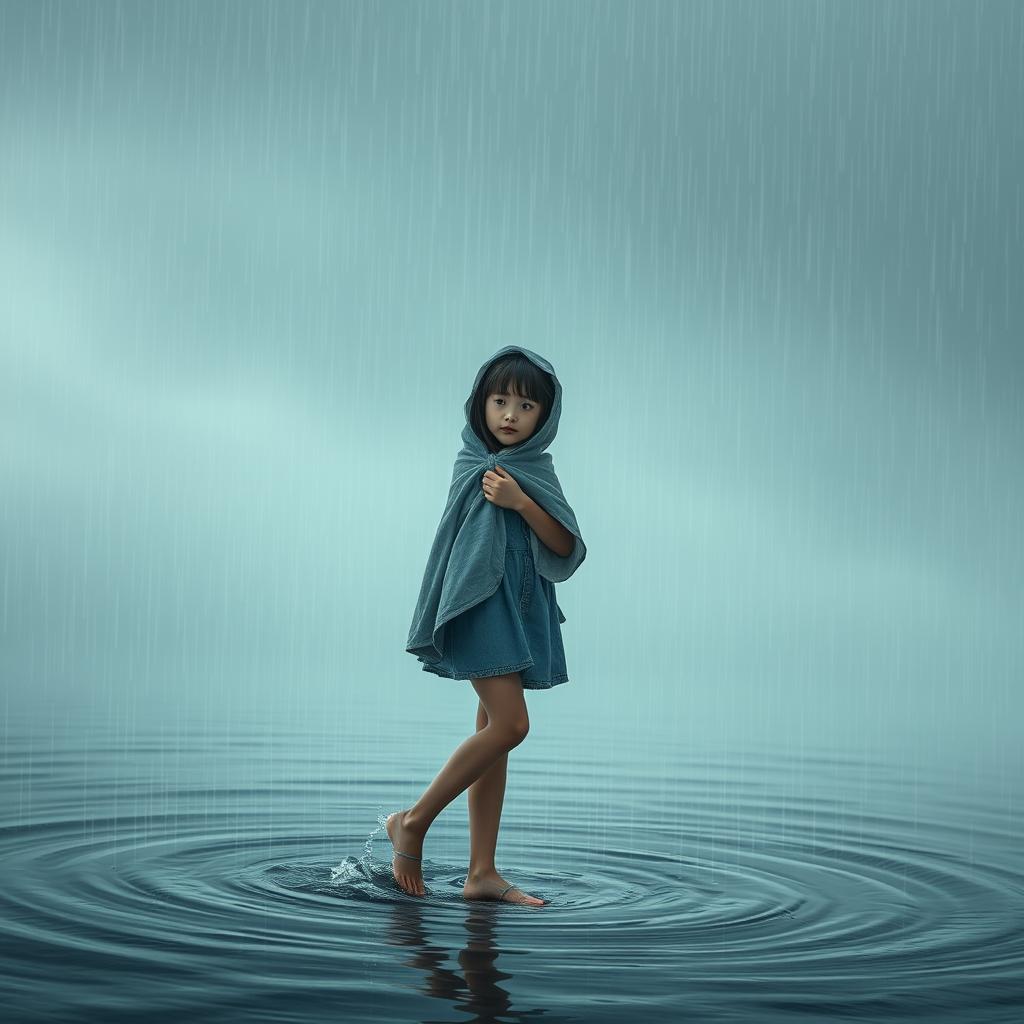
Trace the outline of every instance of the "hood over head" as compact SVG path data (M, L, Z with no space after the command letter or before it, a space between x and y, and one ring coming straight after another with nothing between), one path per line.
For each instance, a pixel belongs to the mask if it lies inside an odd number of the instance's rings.
M485 424L474 424L474 404L477 400L480 387L491 366L502 357L515 353L521 354L550 378L554 388L554 396L549 408L545 409L542 423L529 438L498 453L502 455L513 450L525 450L541 453L549 446L556 436L561 412L562 388L551 363L538 354L521 346L509 345L500 349L484 362L476 374L470 394L464 405L466 425L462 433L463 442L471 445L474 438L483 442L475 428L479 425L486 430Z

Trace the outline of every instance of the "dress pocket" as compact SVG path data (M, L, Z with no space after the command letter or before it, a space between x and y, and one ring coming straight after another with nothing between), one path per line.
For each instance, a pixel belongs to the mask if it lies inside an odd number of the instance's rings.
M534 576L535 572L532 558L528 557L522 559L521 571L522 575L522 582L520 590L520 612L525 615L529 607L533 592L534 580Z

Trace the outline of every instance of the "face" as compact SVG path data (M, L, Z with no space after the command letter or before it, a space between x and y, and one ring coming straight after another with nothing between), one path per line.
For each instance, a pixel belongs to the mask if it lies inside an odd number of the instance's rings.
M491 434L502 444L507 446L522 443L535 431L542 409L541 404L521 396L510 389L507 393L492 392L488 395L485 406L486 424ZM502 429L504 427L512 428L514 432Z

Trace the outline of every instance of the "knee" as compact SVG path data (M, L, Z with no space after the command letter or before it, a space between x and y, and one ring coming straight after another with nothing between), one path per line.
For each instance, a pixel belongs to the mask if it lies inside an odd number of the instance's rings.
M508 749L518 746L526 737L529 731L529 721L526 715L513 718L503 723L501 730L506 742Z

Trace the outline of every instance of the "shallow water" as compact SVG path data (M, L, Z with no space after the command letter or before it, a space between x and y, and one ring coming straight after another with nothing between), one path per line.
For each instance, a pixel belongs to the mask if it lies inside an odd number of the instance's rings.
M930 766L863 752L692 749L663 736L637 741L609 730L590 756L558 757L570 734L548 713L512 754L497 864L509 880L551 902L542 909L462 900L467 844L465 794L437 818L425 845L426 898L407 897L394 883L378 814L406 805L440 766L424 764L418 722L397 719L388 742L365 715L239 721L168 718L146 722L66 709L6 716L0 765L2 887L0 995L11 1020L462 1020L476 1020L623 1021L668 1013L673 1019L762 1021L804 1019L1007 1021L1018 1019L1024 1002L1024 880L1018 783L1000 766Z

